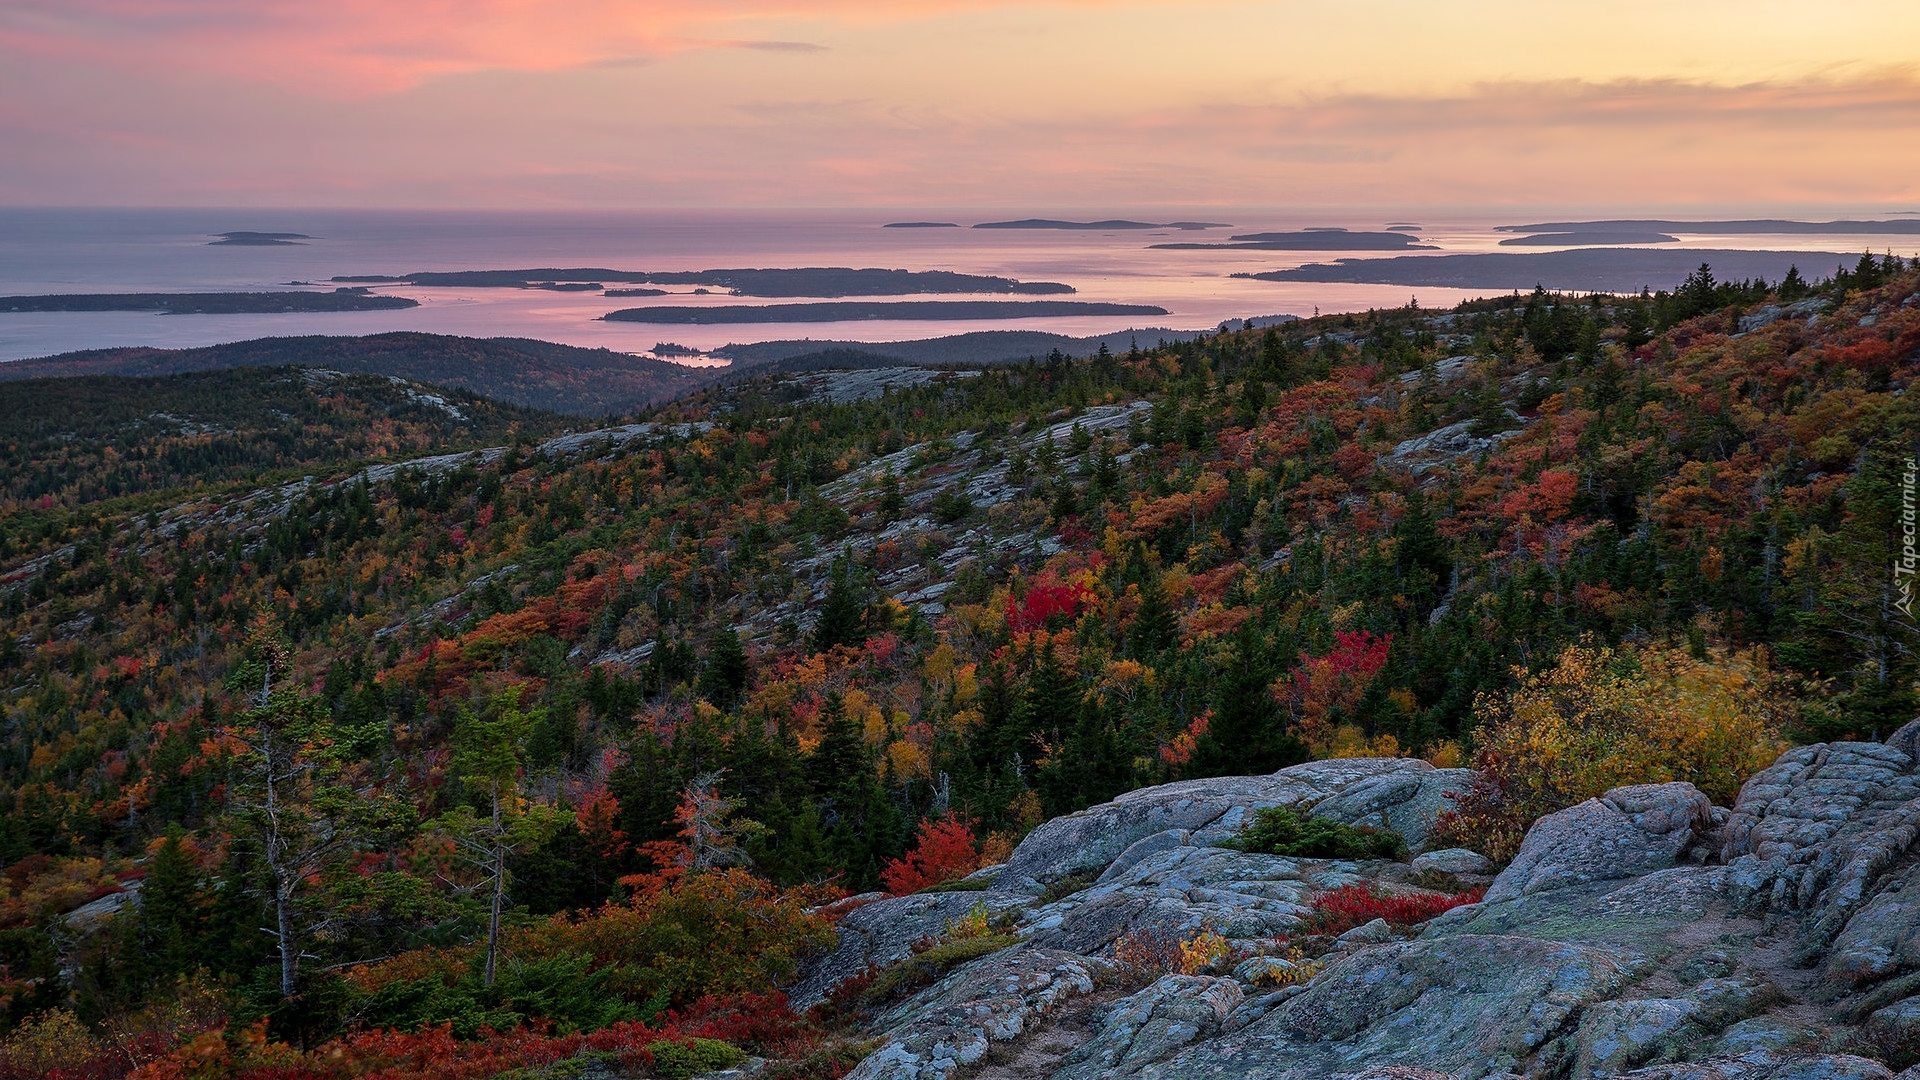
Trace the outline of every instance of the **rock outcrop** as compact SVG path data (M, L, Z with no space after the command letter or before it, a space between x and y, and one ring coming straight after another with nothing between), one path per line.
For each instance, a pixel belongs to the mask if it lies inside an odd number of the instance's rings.
M1361 881L1404 892L1420 881L1484 881L1492 866L1477 852L1441 848L1405 864L1286 858L1220 847L1262 806L1292 805L1335 820L1398 829L1418 852L1465 773L1376 758L1314 763L1267 776L1195 781L1142 790L1035 829L984 890L880 900L842 918L840 950L814 965L795 995L803 1006L872 963L884 966L979 903L1018 926L1019 945L963 966L878 1020L882 1047L852 1075L936 1080L980 1061L997 1041L1016 1043L1061 1009L1080 1009L1076 1048L1035 1071L991 1073L1082 1080L1095 1077L1452 1080L1523 1076L1573 1080L1887 1080L1920 1057L1920 722L1881 744L1847 743L1799 747L1747 782L1732 808L1717 808L1687 783L1624 787L1539 820L1479 903L1455 908L1416 931L1377 922L1319 942L1319 966L1269 954L1278 939L1305 934L1316 896ZM1114 942L1129 932L1187 940L1205 928L1226 937L1240 952L1203 975L1168 975L1125 997L1112 989Z

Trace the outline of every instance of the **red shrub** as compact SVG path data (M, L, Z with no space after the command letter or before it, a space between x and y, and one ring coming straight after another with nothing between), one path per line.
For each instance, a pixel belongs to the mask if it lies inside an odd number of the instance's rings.
M1399 894L1386 892L1371 884L1363 883L1346 886L1321 894L1314 899L1310 925L1318 933L1338 934L1381 918L1396 926L1407 926L1427 921L1452 908L1479 902L1485 891L1483 887L1450 896L1426 893Z
M980 866L980 857L971 825L963 819L949 817L937 822L930 819L921 823L915 847L900 858L889 862L881 871L882 882L892 895L906 895L927 887L964 876Z

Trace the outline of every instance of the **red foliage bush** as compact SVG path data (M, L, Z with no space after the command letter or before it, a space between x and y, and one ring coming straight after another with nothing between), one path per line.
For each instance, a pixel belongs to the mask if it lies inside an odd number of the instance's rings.
M478 1040L457 1040L447 1025L413 1033L382 1029L349 1035L304 1052L283 1044L269 1042L261 1025L231 1035L214 1031L135 1071L129 1080L348 1080L355 1077L382 1080L478 1080L514 1070L546 1066L588 1050L616 1054L628 1066L652 1064L646 1046L659 1040L718 1039L776 1058L804 1055L818 1040L821 1032L792 1013L782 993L742 995L728 1000L703 999L684 1014L670 1012L656 1023L624 1022L591 1033L554 1036L532 1028L484 1033Z
M1396 926L1407 926L1427 921L1452 908L1478 902L1484 894L1484 887L1451 896L1426 893L1388 893L1369 883L1359 883L1323 893L1314 899L1310 924L1317 933L1338 934L1381 918Z
M936 821L930 819L923 821L918 832L916 845L899 859L891 860L882 870L880 876L885 887L893 896L906 895L927 887L962 877L980 867L980 857L971 824L963 819L951 817Z
M1094 599L1091 590L1083 583L1066 584L1041 580L1036 580L1026 588L1017 605L1009 609L1007 619L1009 629L1017 633L1043 628L1055 617L1073 619Z

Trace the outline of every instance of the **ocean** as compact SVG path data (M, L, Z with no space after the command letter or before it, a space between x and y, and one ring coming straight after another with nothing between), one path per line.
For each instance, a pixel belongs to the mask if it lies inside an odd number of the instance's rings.
M1083 231L883 227L897 219L973 223L1038 215L1000 211L862 211L456 212L311 210L0 210L0 296L87 292L263 291L340 276L543 267L592 267L653 271L844 266L947 271L1069 283L1077 300L1159 305L1168 316L1074 316L983 321L877 320L831 323L672 326L598 321L607 311L644 304L766 304L790 300L693 294L693 286L669 286L670 295L641 299L514 288L375 286L377 292L414 298L421 306L395 311L291 314L0 313L0 361L119 346L193 347L270 336L415 331L483 337L525 337L640 354L665 341L704 351L727 344L786 339L883 341L925 338L985 329L1028 329L1083 336L1149 328L1196 330L1250 317L1454 302L1503 290L1250 280L1230 276L1387 252L1155 249L1153 243L1225 242L1229 234L1336 227L1375 232L1396 221L1412 222L1437 254L1501 251L1496 225L1535 217L1434 220L1217 209L1054 213L1045 216L1076 219L1205 220L1232 225L1206 231L1116 229ZM1915 247L1916 237L1797 235L1683 236L1679 246L1825 251ZM313 238L288 246L214 246L215 235L233 231L301 233Z

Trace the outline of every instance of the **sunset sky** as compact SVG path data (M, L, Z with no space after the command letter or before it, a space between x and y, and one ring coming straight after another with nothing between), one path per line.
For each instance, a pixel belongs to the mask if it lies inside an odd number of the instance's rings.
M1920 209L1920 3L1874 2L1460 0L998 2L962 0L0 0L0 203L11 205L188 205L570 207L745 206L898 207L1369 206L1865 213Z

